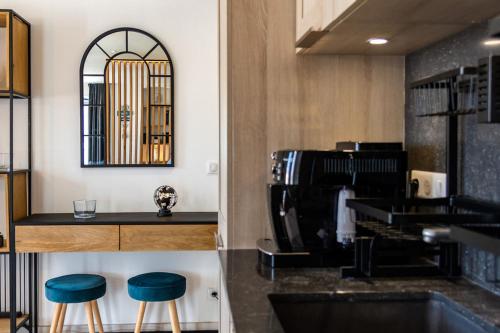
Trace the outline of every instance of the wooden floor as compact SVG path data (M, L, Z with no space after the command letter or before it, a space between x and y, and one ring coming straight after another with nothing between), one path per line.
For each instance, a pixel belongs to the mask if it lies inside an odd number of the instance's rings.
M0 318L0 333L10 333L9 320L10 319L4 318ZM22 317L17 318L17 323L18 327L24 323L28 318L28 316L26 315L20 316Z

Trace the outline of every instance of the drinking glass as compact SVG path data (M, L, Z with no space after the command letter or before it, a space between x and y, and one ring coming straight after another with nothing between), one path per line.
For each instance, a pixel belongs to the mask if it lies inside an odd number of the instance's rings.
M80 219L86 219L93 218L95 217L96 205L96 200L75 200L74 202L73 200L74 210L74 217Z
M2 170L4 171L9 169L9 165L10 163L9 154L7 153L0 153L0 170Z

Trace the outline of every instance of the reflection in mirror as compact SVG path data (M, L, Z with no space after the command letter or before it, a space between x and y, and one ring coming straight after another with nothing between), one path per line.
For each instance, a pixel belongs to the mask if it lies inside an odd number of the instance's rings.
M132 31L128 33L129 47L129 51L142 55L146 55L157 43L153 40L145 37L143 34Z
M106 65L107 60L107 56L103 52L97 45L93 46L88 55L84 67L84 71L85 75L103 75L103 69Z
M127 31L117 31L107 35L101 38L98 42L99 46L107 55L112 56L117 53L121 51L125 51L127 48Z
M172 64L165 48L153 37L136 29L124 28L109 32L103 37L96 39L89 47L82 61L81 71L82 97L82 167L115 166L173 166L173 75ZM124 38L125 50L119 49L120 38Z

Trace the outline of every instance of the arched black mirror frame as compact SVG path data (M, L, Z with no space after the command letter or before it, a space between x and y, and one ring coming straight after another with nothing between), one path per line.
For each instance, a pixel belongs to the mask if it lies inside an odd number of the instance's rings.
M156 37L149 33L140 29L129 27L120 27L104 32L93 40L84 52L80 65L80 150L81 168L126 167L174 167L174 153L175 149L174 138L174 120L175 110L174 106L175 94L174 85L175 81L174 76L174 71L172 58L165 47ZM84 126L84 110L85 106L84 99L84 76L101 76L104 78L109 62L118 56L124 54L132 54L147 62L147 57L159 46L167 57L170 72L171 96L171 105L170 110L171 114L170 135L170 162L166 164L95 164L84 164L84 147L85 143ZM106 64L102 74L85 74L84 71L86 61L90 52L96 44L107 58ZM109 35L118 32L125 32L125 40L126 50L117 52L111 56L97 43ZM143 56L129 50L129 36L128 32L133 32L142 34L153 40L155 43L151 49ZM145 66L150 74L149 66Z

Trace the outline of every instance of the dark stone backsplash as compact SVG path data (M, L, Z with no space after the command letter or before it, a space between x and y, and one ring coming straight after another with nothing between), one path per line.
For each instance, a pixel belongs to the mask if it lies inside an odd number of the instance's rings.
M500 124L478 124L475 115L467 115L459 119L461 165L459 189L461 193L476 198L500 203ZM478 59L493 54L500 54L500 47L484 46L482 42L488 37L488 23L483 23L472 27L456 35L407 56L406 61L406 76L407 96L409 96L408 85L412 82L435 74L462 66L477 66ZM446 172L446 117L433 117L417 118L415 106L408 97L405 113L405 144L409 154L409 168L414 169L442 172ZM500 293L500 258L478 250L466 247L462 250L464 274L473 280L493 291Z

